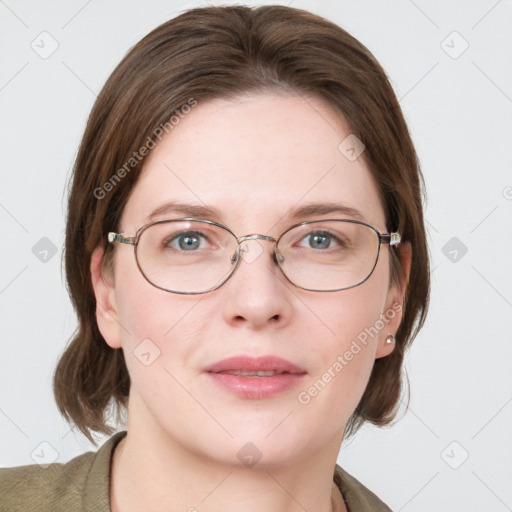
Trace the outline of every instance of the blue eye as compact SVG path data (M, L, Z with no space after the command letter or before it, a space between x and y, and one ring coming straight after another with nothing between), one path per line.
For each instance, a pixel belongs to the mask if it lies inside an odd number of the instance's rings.
M320 250L339 248L345 248L349 247L345 240L328 231L314 231L309 233L301 239L300 245L309 249Z
M322 234L318 233L316 234L312 233L307 237L309 246L315 249L325 249L330 247L331 243L331 236L327 234Z
M191 251L202 248L201 243L206 240L204 235L199 232L195 231L184 231L186 232L181 232L169 238L165 245L169 246L172 248L190 252Z
M308 233L300 239L299 244L302 247L306 249L312 249L319 252L336 251L350 249L352 248L352 244L345 234L340 232L334 233L324 230L316 230Z

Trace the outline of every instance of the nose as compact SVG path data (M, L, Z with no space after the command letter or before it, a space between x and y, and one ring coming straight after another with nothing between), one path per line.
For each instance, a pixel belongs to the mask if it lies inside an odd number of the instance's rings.
M290 286L277 265L275 259L273 238L253 235L249 235L241 240L240 251L241 260L235 272L223 287L223 314L226 321L232 325L243 326L256 330L271 324L275 327L283 327L290 321L292 310Z

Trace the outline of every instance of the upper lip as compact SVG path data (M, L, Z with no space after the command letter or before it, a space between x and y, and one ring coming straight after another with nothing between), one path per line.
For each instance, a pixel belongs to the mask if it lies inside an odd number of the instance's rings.
M208 366L204 370L205 372L216 373L231 371L272 371L280 373L303 374L307 372L302 368L285 359L275 356L249 357L251 356L240 355L218 361Z

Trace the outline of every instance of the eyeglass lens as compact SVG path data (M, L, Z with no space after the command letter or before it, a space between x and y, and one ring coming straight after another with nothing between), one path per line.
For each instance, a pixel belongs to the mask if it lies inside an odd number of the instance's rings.
M238 241L231 232L220 226L201 221L179 220L152 224L141 232L136 249L136 255L139 266L146 279L156 286L171 291L186 293L200 293L218 287L230 276L242 254L238 249ZM321 291L335 290L351 287L365 280L374 268L379 253L379 237L374 229L366 225L338 220L314 221L296 226L281 235L277 247L277 262L288 280L302 288ZM242 244L255 242L247 241Z

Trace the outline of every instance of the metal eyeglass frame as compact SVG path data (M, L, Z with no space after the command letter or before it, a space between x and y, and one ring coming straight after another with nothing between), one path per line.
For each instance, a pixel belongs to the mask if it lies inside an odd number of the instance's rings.
M238 238L233 231L221 224L210 220L188 217L186 218L161 220L149 223L139 228L134 237L128 237L123 234L112 232L108 232L108 242L112 243L129 244L134 246L134 254L138 268L145 279L153 286L167 292L187 295L208 293L219 288L228 281L235 272L243 258L241 257L242 253L241 244L246 241L251 240L264 240L274 242L274 259L285 278L292 284L298 288L310 291L325 292L339 291L352 288L358 286L366 281L372 274L377 264L379 258L381 244L388 244L393 247L399 245L401 241L401 235L397 232L387 233L383 234L375 227L367 223L358 220L346 219L323 219L308 221L304 221L293 225L288 228L277 238L265 235L257 234L249 234ZM236 251L236 260L230 273L220 282L207 290L195 292L189 292L170 290L154 283L146 276L139 263L137 255L137 245L142 233L151 226L159 224L183 221L192 221L205 223L222 228L231 234L236 240L238 244ZM376 259L374 264L371 270L366 277L354 285L330 290L319 290L303 287L296 284L288 277L280 264L279 254L277 248L279 242L283 236L291 230L302 225L324 222L333 222L331 221L353 223L363 225L372 229L377 235L379 242Z

